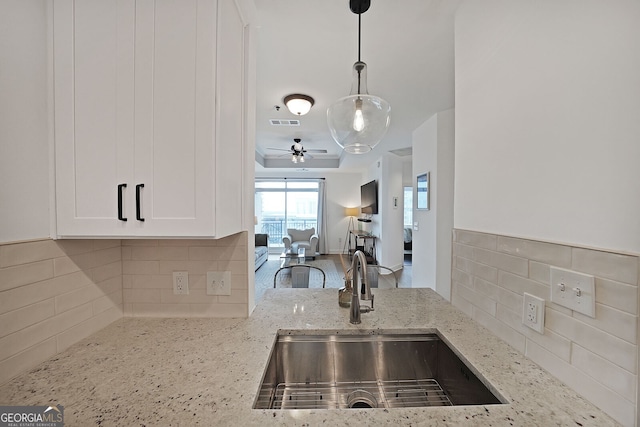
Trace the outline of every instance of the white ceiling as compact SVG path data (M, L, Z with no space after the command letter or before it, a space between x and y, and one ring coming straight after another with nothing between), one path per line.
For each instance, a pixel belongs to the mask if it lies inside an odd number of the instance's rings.
M462 0L372 0L370 9L362 15L362 60L368 64L368 86L370 94L380 96L391 104L391 125L385 138L371 153L364 155L346 155L333 140L327 127L326 110L336 100L350 93L353 63L357 60L357 39L358 17L349 10L349 0L255 0L259 21L257 67L257 130L256 146L257 154L267 159L280 159L285 168L298 168L284 152L272 151L268 147L288 149L296 138L301 138L305 149L327 149L327 154L314 154L314 160L340 159L339 171L363 170L389 150L411 146L411 132L433 114L454 107L454 57L453 28L454 12ZM297 127L277 127L270 124L268 119L295 119L281 100L290 93L301 93L314 97L315 104L307 115L299 117L301 124ZM256 162L256 172L286 170L264 168ZM312 160L307 160L303 167L317 171Z

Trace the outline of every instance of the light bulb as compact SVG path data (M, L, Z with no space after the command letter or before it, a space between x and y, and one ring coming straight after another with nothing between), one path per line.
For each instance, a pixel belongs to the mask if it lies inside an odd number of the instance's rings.
M297 163L297 158L295 154L293 154L292 157L292 161L293 163Z
M355 107L356 107L354 116L353 125L353 129L358 132L361 132L364 128L364 119L362 111L362 101L359 97L355 103Z
M299 161L302 163L306 162L305 161L304 156L301 154L299 158Z

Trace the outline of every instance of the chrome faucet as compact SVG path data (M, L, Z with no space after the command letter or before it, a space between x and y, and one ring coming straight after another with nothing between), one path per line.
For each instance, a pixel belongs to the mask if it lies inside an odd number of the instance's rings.
M361 324L361 318L360 314L363 312L366 313L374 310L373 306L374 296L371 292L370 286L366 281L367 276L366 257L362 251L359 250L354 253L351 267L352 279L352 300L350 308L350 323L355 324ZM371 300L371 307L360 307L360 296L362 300ZM362 292L359 285L359 276L358 263L360 264L362 271L361 270Z

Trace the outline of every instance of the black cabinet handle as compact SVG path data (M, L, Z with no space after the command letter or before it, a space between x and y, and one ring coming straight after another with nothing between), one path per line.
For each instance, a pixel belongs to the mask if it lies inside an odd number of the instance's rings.
M145 219L141 217L141 188L144 188L144 184L140 184L136 185L136 217L138 221L145 221Z
M118 187L118 219L122 221L127 221L127 217L123 217L123 188L127 188L127 184L119 184Z

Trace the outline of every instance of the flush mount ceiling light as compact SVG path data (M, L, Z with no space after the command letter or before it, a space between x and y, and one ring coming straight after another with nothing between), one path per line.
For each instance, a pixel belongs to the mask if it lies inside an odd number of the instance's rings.
M363 154L372 150L381 140L387 132L390 122L390 104L381 98L373 95L368 94L366 73L367 67L365 63L361 61L361 14L367 11L370 6L370 0L350 0L349 5L352 12L358 15L358 59L353 68L353 80L350 95L340 99L330 106L327 111L328 125L333 138L346 152L354 154Z
M314 104L314 99L309 96L301 94L293 94L285 96L283 100L290 112L296 115L304 115L308 113Z

